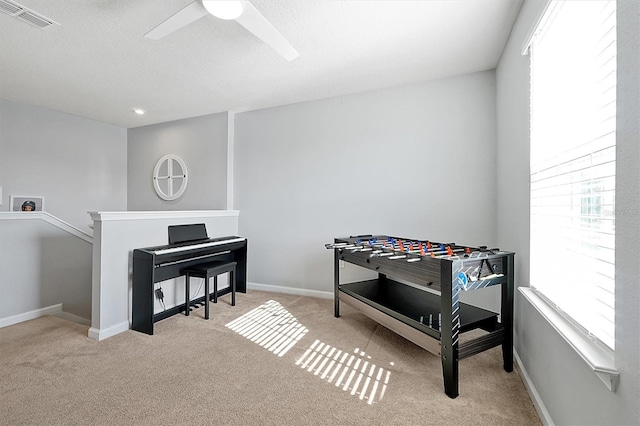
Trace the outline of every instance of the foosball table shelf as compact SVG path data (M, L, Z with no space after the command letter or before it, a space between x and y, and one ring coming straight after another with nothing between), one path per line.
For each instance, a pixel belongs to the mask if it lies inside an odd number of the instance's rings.
M426 242L385 236L359 236L337 239L326 248L334 248L335 316L340 317L340 302L347 304L391 330L430 352L441 357L445 392L451 398L458 397L458 361L497 346L502 346L504 370L513 371L513 253L492 249L463 247L451 244L445 246L438 243L418 249L417 245ZM458 294L462 291L476 290L493 285L500 285L502 289L500 321L498 313L460 302ZM340 260L379 272L378 278L354 283L340 283ZM481 330L485 333L473 333L473 337L459 339L462 334L474 330Z

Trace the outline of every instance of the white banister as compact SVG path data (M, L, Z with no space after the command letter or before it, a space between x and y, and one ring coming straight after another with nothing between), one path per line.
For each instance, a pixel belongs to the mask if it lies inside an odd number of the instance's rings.
M47 212L38 211L36 212L0 212L0 220L42 220L87 242L93 243L93 236L88 233L83 231L53 215Z

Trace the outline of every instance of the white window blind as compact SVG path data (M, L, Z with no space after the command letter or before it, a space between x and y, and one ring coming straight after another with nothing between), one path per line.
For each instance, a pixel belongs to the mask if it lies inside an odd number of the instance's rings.
M579 326L612 349L615 345L615 293L614 289L615 219L616 69L616 1L565 1L552 1L532 39L531 47L531 152L530 209L531 285Z

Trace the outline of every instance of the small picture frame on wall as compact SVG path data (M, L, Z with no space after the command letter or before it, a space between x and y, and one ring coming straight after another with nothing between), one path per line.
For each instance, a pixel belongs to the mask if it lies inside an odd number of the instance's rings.
M40 196L18 196L10 195L10 212L21 212L40 211L44 211L44 197Z

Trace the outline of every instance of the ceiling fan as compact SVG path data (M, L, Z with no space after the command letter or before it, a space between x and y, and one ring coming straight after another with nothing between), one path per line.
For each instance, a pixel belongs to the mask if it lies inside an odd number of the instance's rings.
M228 1L222 0L196 0L185 7L164 21L143 36L155 40L160 39L180 29L209 14L225 20L234 20L246 29L268 45L288 61L295 59L299 54L296 50L284 37L249 1L243 0Z

